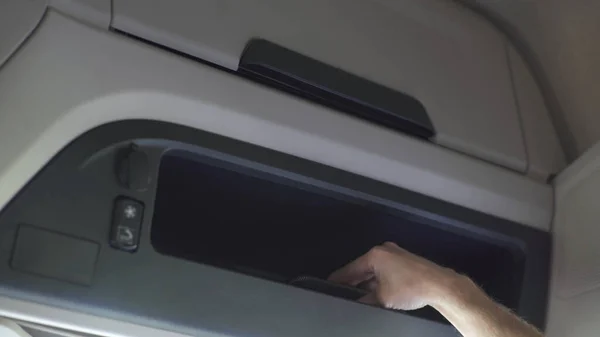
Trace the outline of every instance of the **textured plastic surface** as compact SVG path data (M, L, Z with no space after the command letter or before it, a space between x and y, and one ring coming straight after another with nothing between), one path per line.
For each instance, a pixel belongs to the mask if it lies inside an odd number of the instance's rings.
M138 252L131 254L107 247L114 196L125 195L145 203L148 214L153 213L154 188L146 192L124 191L113 174L115 154L133 140L149 154L153 175L157 172L159 159L167 148L187 150L217 159L245 165L269 174L295 180L412 214L426 223L441 223L449 230L515 243L527 251L520 300L516 311L537 325L543 325L546 288L542 286L547 278L549 238L546 233L446 203L363 177L291 156L189 128L151 121L132 121L110 124L91 131L62 151L19 195L0 215L0 236L10 238L16 223L25 222L102 243L92 287L74 287L67 283L11 272L0 265L0 292L15 297L174 331L193 334L206 330L233 335L294 336L339 333L351 336L377 332L383 336L410 336L418 332L423 336L451 336L455 332L449 326L371 307L225 270L164 256L154 251L150 244L151 217L144 217ZM0 250L0 260L9 258ZM74 212L59 212L64 209L78 210ZM86 226L80 226L82 219L86 219Z
M257 79L271 86L285 90L309 99L379 124L396 129L417 137L428 138L432 137L435 133L433 126L422 104L415 98L354 75L332 66L328 65L265 40L255 39L248 43L241 58L238 71Z

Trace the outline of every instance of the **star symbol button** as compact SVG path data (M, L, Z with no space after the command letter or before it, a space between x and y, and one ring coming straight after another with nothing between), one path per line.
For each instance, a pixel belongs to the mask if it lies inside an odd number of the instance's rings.
M130 205L129 205L124 208L124 214L127 219L132 219L136 217L137 213L137 209L134 207Z

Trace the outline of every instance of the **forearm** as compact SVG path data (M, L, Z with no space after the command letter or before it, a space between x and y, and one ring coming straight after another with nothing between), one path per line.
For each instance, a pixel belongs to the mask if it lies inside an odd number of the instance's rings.
M493 301L478 287L466 277L459 276L435 290L436 294L433 298L431 305L438 311L465 337L478 337L482 336L497 337L542 337L541 333L535 328L519 318L507 309Z

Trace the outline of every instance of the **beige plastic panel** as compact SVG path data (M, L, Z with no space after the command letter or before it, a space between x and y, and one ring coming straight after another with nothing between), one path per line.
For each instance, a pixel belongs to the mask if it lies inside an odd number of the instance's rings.
M38 24L42 18L46 8L45 0L35 0L31 1L17 0L0 0L0 66L15 52L24 40L28 37Z
M553 226L554 236L553 282L551 293L548 329L548 337L588 337L597 336L600 329L600 156L600 143L596 145L558 176L555 182L556 213Z
M413 95L424 104L438 133L436 141L443 146L522 172L526 170L526 156L512 89L504 39L483 20L453 1L425 0L414 1L374 0L351 1L338 0L113 0L113 27L232 69L237 69L240 56L247 42L254 37L261 37L306 55L394 89Z
M300 157L402 187L446 201L548 231L552 213L552 190L548 185L534 181L522 175L389 130L283 94L223 72L107 31L94 29L51 11L41 27L8 65L0 71L0 145L0 208L60 149L82 133L104 123L126 119L146 119L167 121L205 130Z
M562 149L556 132L545 104L544 99L536 82L532 75L531 71L517 51L511 46L509 46L509 57L517 101L522 123L524 136L528 157L528 163L527 174L532 177L545 181L552 174L556 174L566 167L565 155Z
M100 28L109 29L111 18L111 0L48 0L50 5L50 6L63 13L82 21L96 26Z
M0 318L0 336L5 337L33 337L29 334L18 325L14 322L10 320L2 318Z
M600 0L516 0L512 1L474 0L461 0L479 6L504 22L507 29L520 43L529 54L528 58L537 64L537 75L546 82L546 93L552 100L551 112L558 123L556 127L569 158L573 160L600 140L600 115L597 110L600 105L600 88L598 78L600 74L600 40L598 36L600 29Z
M599 242L600 234L600 200L599 196L600 188L600 169L593 172L576 184L570 189L558 195L557 206L556 226L557 242L556 249L560 251L556 254L559 270L561 295L569 296L579 294L585 291L600 287L600 246Z
M57 328L53 326L38 324L30 322L20 321L15 321L22 329L33 337L101 337L101 336L84 333L78 331L68 330Z

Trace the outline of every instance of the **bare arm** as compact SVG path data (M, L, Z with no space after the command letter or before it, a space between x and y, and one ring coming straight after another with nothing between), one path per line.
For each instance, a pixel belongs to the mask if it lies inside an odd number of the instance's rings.
M449 320L464 337L541 337L542 333L516 316L507 309L493 301L478 287L466 277L412 254L392 243L386 243L381 246L377 246L367 253L331 275L329 280L355 286L364 282L372 292L361 301L381 305L389 308L405 310L413 310L429 305L433 307Z

